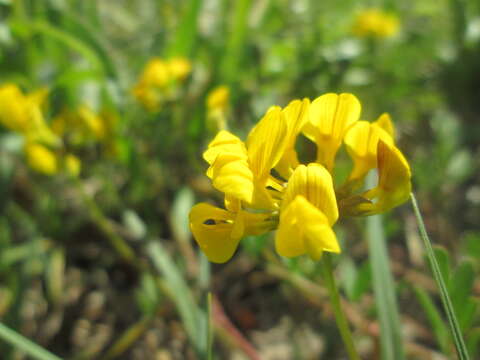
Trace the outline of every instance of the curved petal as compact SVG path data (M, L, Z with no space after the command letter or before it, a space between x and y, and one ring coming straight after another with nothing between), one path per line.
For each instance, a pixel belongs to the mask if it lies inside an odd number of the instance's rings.
M287 128L287 137L285 150L281 158L277 164L276 169L282 177L286 179L290 176L292 171L297 167L299 163L295 149L295 145L297 137L309 119L309 115L308 111L310 103L309 99L306 98L302 100L292 100L282 111L285 117Z
M244 232L243 217L234 217L234 214L206 203L201 203L194 206L189 213L190 227L196 241L209 260L216 263L223 263L229 260L233 255Z
M299 195L304 197L314 206L323 212L327 218L330 225L334 224L338 218L338 210L332 178L329 172L320 164L312 163L307 166L303 165L298 166L293 173L288 182L286 191L282 203L282 211Z
M377 157L379 177L378 186L366 192L363 196L368 199L376 201L371 204L366 204L364 207L368 214L373 214L387 211L405 202L409 197L411 190L411 171L407 161L399 149L393 145L383 142L381 139L378 143Z
M339 95L334 93L329 93L319 97L312 102L309 109L309 121L303 129L305 135L317 143L317 161L325 166L330 170L333 168L334 158L340 146L344 136L349 127L359 119L361 108L360 102L354 95L347 93L343 93Z
M287 207L281 214L279 227L275 239L276 250L280 255L288 257L295 257L307 253L312 259L316 260L320 259L323 251L339 253L341 251L336 238L335 234L331 228L327 216L320 210L312 204L303 196L297 196Z
M346 133L344 140L347 150L347 151L354 162L354 167L349 177L350 181L363 178L367 174L369 170L375 168L377 164L377 146L380 139L387 144L393 144L393 139L386 131L375 123L370 123L366 121L357 121Z
M236 154L240 158L247 159L247 154L245 146L242 140L241 140L236 136L229 132L222 129L216 136L209 144L207 150L203 154L203 158L211 165L219 154L223 153Z
M260 121L252 130L249 135L247 141L247 151L249 164L255 178L259 182L267 181L266 180L270 174L270 170L278 163L284 151L286 144L287 127L284 116L279 107L273 107L267 111L265 115Z

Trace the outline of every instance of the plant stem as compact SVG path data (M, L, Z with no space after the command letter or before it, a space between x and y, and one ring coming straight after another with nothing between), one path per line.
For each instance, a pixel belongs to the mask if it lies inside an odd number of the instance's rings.
M4 325L5 324L0 323L0 338L4 341L12 345L17 349L22 351L29 355L32 359L43 360L61 360L59 357L51 353L25 337Z
M412 205L416 218L418 227L427 252L428 259L436 282L440 292L442 304L446 313L447 317L453 337L455 347L460 360L468 360L469 356L467 348L464 342L461 330L456 317L454 309L449 296L448 290L445 283L438 263L422 217L415 197L412 192L410 195Z
M346 347L347 352L351 360L361 360L356 350L353 340L352 333L351 333L347 319L341 305L339 291L334 278L332 264L331 255L326 252L323 255L322 265L324 276L324 280L328 288L331 302L334 311L336 322L340 332L343 341Z

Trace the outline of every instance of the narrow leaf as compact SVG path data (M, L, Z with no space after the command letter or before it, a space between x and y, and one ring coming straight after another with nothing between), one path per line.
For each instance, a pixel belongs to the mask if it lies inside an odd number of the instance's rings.
M427 252L427 254L437 286L439 287L442 303L447 316L451 332L452 332L454 343L459 359L464 360L469 359L469 355L460 329L459 323L457 318L443 277L430 240L428 235L415 197L413 193L411 193L411 201L417 221L419 230Z

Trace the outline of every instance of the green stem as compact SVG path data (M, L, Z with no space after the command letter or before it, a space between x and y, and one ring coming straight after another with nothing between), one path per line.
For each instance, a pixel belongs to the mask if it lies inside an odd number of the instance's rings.
M334 278L331 256L330 254L325 252L323 256L322 266L324 275L324 280L328 288L331 302L334 311L336 322L340 332L343 341L346 347L347 352L351 360L361 360L356 350L353 340L352 334L350 330L348 322L340 302L340 294Z
M208 292L207 297L207 324L208 322L207 329L208 333L207 334L207 360L212 360L213 358L213 329L212 308L212 296L211 292Z
M22 351L29 355L32 359L43 360L62 360L59 357L51 353L45 349L36 344L22 335L18 333L4 325L5 324L0 323L0 338L4 341L12 345L17 349Z
M412 192L410 195L420 234L424 243L431 268L436 282L440 292L442 304L446 313L447 317L453 337L455 347L460 360L469 360L469 356L467 348L464 342L462 334L449 295L446 284L445 283L438 263L421 214L415 197Z

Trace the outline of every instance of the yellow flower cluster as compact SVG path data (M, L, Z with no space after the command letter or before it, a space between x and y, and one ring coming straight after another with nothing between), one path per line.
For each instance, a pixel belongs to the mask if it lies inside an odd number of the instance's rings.
M22 135L25 140L24 150L27 163L33 170L49 176L64 171L74 176L78 176L81 169L81 160L74 155L65 151L64 145L65 141L74 145L80 145L91 139L98 141L104 140L111 136L115 125L112 117L98 115L84 105L72 112L67 110L53 119L51 126L46 122L41 108L47 97L48 91L44 89L26 95L14 84L0 85L0 123L9 129Z
M399 20L395 15L387 13L378 9L366 9L358 14L355 20L352 30L355 35L361 37L370 37L385 38L393 36L399 31Z
M196 205L190 211L190 227L197 242L210 261L220 263L230 260L241 238L247 235L256 235L276 229L275 244L277 252L282 256L291 257L307 254L313 259L319 259L323 251L339 253L340 248L332 227L340 217L371 215L386 211L406 201L411 191L411 175L409 165L399 149L395 146L393 125L388 115L384 114L374 122L360 121L361 104L354 95L346 93L340 94L329 93L312 100L306 99L293 101L284 108L273 105L250 132L245 142L228 131L220 131L202 155L209 165L207 175L212 181L214 187L225 194L225 210L203 202ZM343 184L335 185L332 176L337 152L343 143L354 164L351 174ZM300 133L316 144L317 152L316 161L305 165L299 163L295 145ZM362 190L366 174L373 169L378 169L378 184L372 189Z
M149 111L158 111L163 103L168 97L168 92L177 82L182 81L191 73L191 64L188 59L180 57L175 57L168 60L164 60L160 58L153 58L147 63L137 83L133 88L132 92L136 99Z

